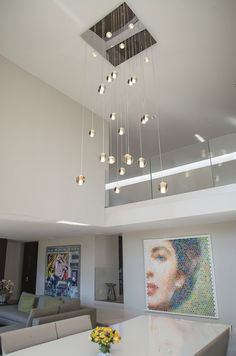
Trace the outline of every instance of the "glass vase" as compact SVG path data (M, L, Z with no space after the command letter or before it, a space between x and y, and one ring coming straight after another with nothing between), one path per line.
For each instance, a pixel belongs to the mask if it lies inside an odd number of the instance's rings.
M97 356L111 356L110 349L110 345L105 345L107 346L101 345L99 348L99 354L98 352Z
M3 294L1 295L0 296L0 304L5 304L7 302L8 296L7 294Z

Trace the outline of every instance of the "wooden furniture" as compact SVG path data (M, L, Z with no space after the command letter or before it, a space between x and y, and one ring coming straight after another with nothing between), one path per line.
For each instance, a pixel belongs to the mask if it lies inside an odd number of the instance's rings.
M117 285L113 283L106 283L108 289L107 292L107 301L116 301L116 295L114 287Z
M230 326L220 324L213 322L197 322L188 320L176 319L164 316L143 315L133 319L111 326L118 330L121 336L121 340L119 344L112 345L111 352L113 356L155 356L160 355L183 356L191 356L195 355L208 356L225 356L227 348L230 331ZM91 331L87 331L50 342L12 353L10 356L49 356L53 355L62 356L68 355L73 356L96 356L98 352L98 345L91 342L88 339Z

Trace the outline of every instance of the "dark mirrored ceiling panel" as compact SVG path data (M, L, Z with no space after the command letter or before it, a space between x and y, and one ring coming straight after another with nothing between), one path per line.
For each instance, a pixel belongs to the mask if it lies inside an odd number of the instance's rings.
M81 35L82 38L114 66L116 66L131 58L157 42L125 2L122 4L95 24L88 30Z

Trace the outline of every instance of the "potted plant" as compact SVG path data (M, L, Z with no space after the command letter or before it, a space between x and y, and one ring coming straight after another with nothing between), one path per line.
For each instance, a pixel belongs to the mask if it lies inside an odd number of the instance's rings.
M10 280L6 280L4 279L0 281L0 304L2 304L6 303L13 291L14 283Z

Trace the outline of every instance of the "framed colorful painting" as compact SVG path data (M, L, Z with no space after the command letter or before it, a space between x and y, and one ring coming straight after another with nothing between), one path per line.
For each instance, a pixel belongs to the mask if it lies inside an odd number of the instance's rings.
M218 316L214 274L210 236L202 235L204 236L179 237L175 238L144 240L145 281L146 310L151 311L164 312L189 315L217 318Z
M53 296L65 296L73 298L79 298L80 290L79 292L80 282L80 269L81 249L80 245L76 246L69 246L47 247L46 252L46 262L45 285L45 295Z

